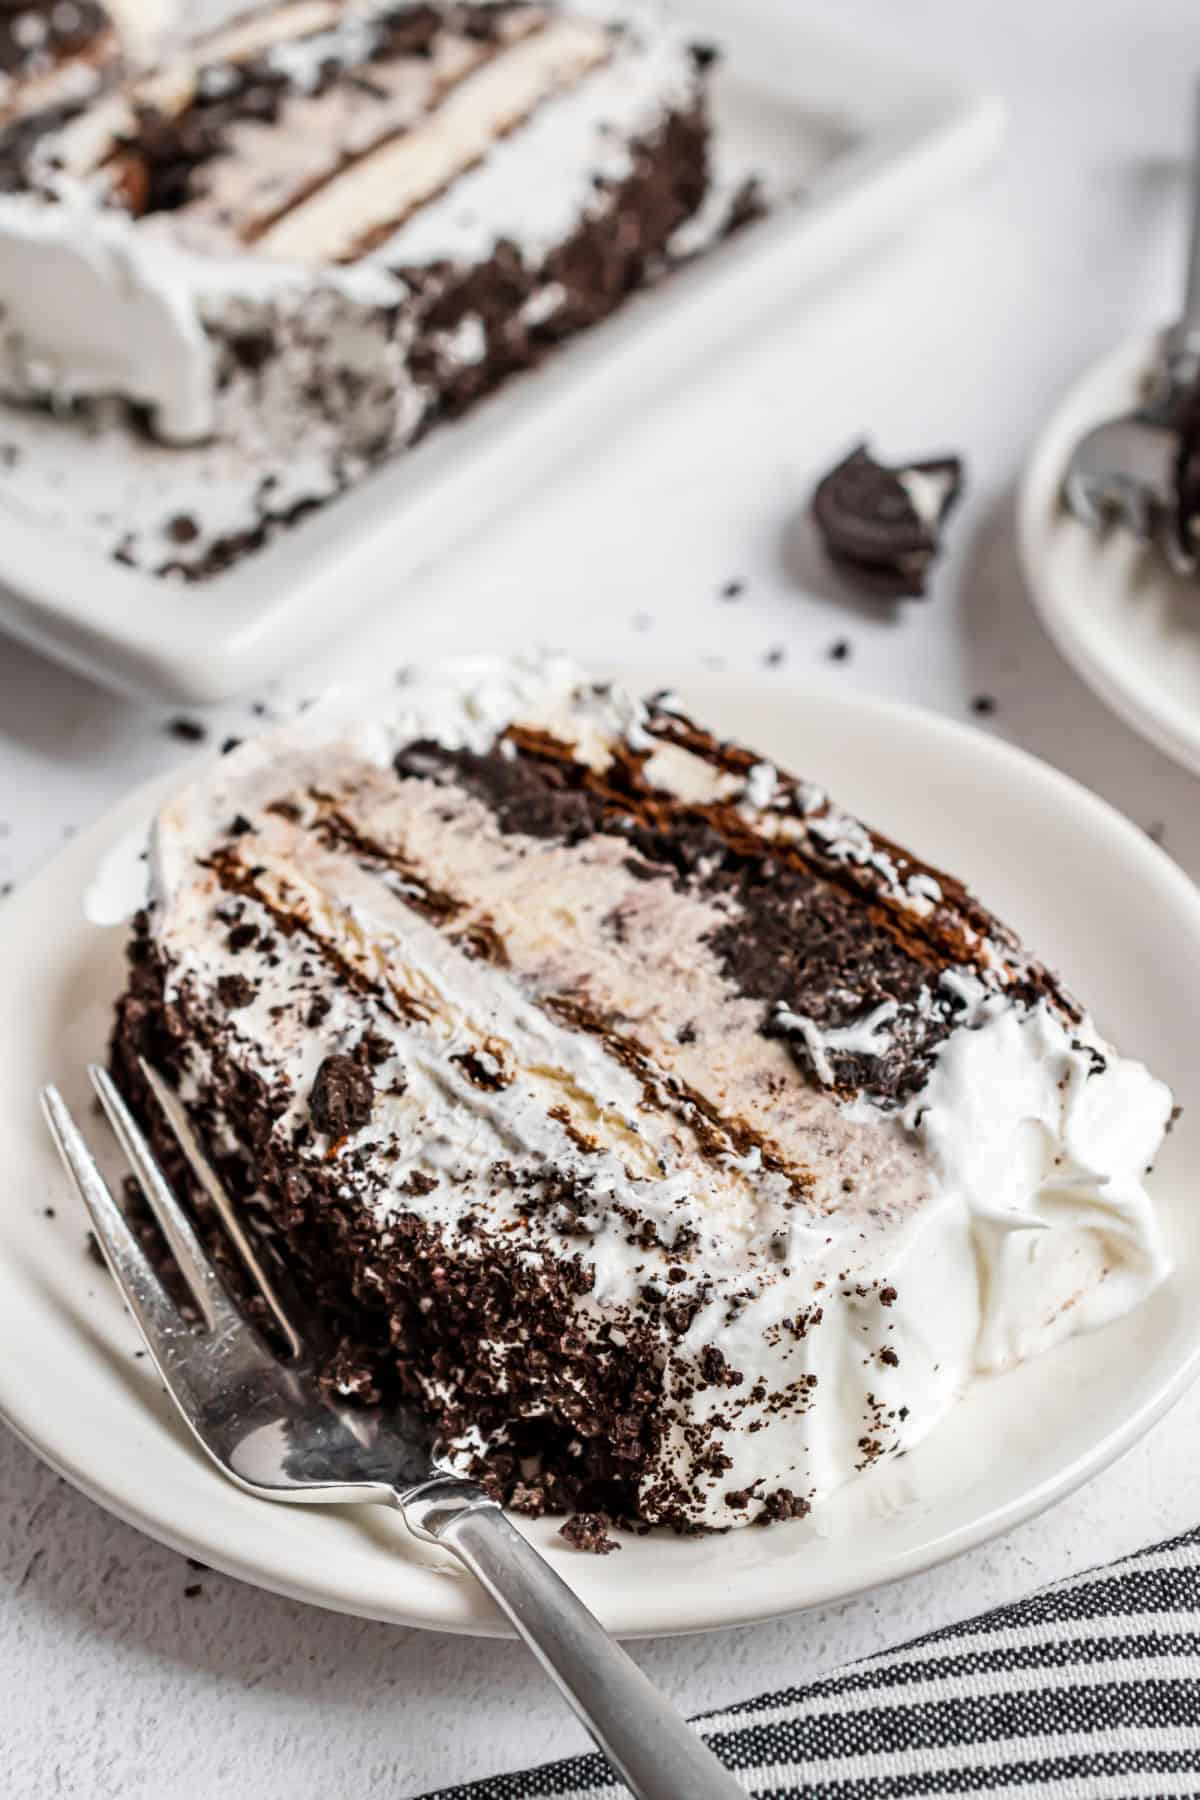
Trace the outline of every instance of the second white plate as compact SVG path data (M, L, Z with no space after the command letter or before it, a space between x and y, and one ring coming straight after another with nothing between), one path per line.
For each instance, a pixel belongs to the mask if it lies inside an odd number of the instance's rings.
M624 1536L621 1554L600 1560L567 1550L549 1519L524 1527L612 1629L630 1635L691 1631L752 1621L839 1599L924 1568L981 1542L1062 1497L1126 1449L1181 1393L1200 1362L1199 1108L1194 1106L1195 1022L1200 1013L1200 894L1146 837L1084 789L1012 748L938 717L874 700L690 677L675 684L700 715L823 785L888 833L962 875L1087 997L1103 1030L1171 1082L1186 1108L1152 1183L1177 1257L1177 1273L1134 1315L1005 1376L981 1381L930 1438L898 1463L877 1466L801 1522L698 1539ZM488 1635L502 1629L480 1589L381 1508L309 1509L260 1503L227 1484L196 1448L162 1393L110 1282L84 1254L84 1226L49 1144L36 1104L37 1084L51 1077L85 1107L84 1062L102 1053L122 975L122 933L87 925L81 895L104 851L164 795L161 783L89 830L5 906L0 925L0 1160L6 1191L0 1209L0 1412L52 1465L111 1511L201 1561L278 1592L366 1617Z
M1178 762L1200 773L1200 580L1176 576L1157 552L1117 526L1098 535L1068 513L1061 503L1062 486L1072 450L1089 428L1138 404L1154 357L1154 339L1140 336L1088 370L1063 398L1037 442L1023 480L1019 509L1020 548L1027 584L1046 630L1082 679L1129 725Z

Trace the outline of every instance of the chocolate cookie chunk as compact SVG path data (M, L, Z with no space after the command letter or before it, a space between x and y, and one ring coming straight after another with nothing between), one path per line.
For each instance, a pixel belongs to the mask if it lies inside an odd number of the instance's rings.
M341 1137L364 1126L370 1120L374 1093L370 1072L351 1056L335 1053L327 1056L318 1069L309 1098L309 1110L314 1124L319 1131L332 1137Z
M250 1003L256 992L255 983L245 975L235 973L220 976L216 984L218 999L229 1011L241 1009Z
M953 456L889 468L876 461L862 444L820 481L812 500L813 516L828 555L864 586L889 597L923 597L928 570L939 549L941 527L962 489L962 462Z

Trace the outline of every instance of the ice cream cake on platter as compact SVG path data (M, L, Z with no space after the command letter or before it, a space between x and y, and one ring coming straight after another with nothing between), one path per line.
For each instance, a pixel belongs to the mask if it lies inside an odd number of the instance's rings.
M957 881L848 815L826 794L690 720L669 693L642 702L559 661L478 659L412 672L373 705L330 703L223 756L159 813L111 1053L118 1079L154 1130L140 1058L164 1070L241 1205L310 1285L340 1339L327 1379L346 1396L411 1395L428 1413L453 1460L527 1512L579 1511L690 1530L797 1517L859 1472L901 1453L938 1427L974 1378L1032 1358L1139 1305L1170 1267L1146 1178L1170 1119L1168 1088L1104 1040L1080 1003Z
M706 79L713 52L641 0L285 0L249 9L190 39L168 29L132 54L96 4L58 3L0 10L0 397L108 428L113 399L130 409L130 428L176 447L214 445L212 455L160 464L157 482L132 459L128 487L109 501L127 527L116 548L119 559L150 572L194 579L218 573L285 523L351 485L371 466L534 363L754 207L744 194L706 225L710 185Z

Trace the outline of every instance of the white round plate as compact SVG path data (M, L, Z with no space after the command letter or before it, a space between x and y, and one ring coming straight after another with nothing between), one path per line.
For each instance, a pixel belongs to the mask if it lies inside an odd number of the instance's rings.
M83 1217L57 1166L37 1109L36 1086L50 1076L84 1106L83 1063L102 1052L121 975L123 933L86 924L80 896L104 849L145 816L165 790L159 783L89 830L5 905L0 925L0 1162L7 1190L0 1211L0 1409L17 1431L66 1477L122 1518L205 1563L295 1598L386 1621L487 1635L503 1629L481 1592L441 1554L412 1540L395 1515L379 1507L321 1509L260 1503L228 1484L192 1445L153 1376L110 1282L85 1254ZM608 1625L622 1634L660 1634L735 1625L831 1601L921 1569L981 1542L1062 1497L1130 1446L1182 1392L1200 1360L1200 1209L1191 1204L1200 1156L1200 1108L1190 1108L1168 1142L1153 1184L1177 1253L1177 1274L1132 1316L1003 1377L980 1380L932 1437L903 1459L859 1478L804 1521L695 1539L625 1536L620 1554L601 1559L569 1551L548 1519L527 1529ZM867 698L686 677L675 684L703 718L825 786L890 835L964 876L1087 996L1102 1028L1178 1088L1195 1066L1195 1021L1200 1015L1200 895L1148 838L1079 786L1006 745L933 715Z
M1122 719L1172 758L1200 773L1200 580L1177 576L1157 552L1117 526L1099 535L1068 514L1059 499L1070 455L1087 429L1138 404L1154 357L1154 338L1142 336L1093 367L1067 393L1040 436L1026 469L1019 503L1019 537L1026 582L1047 632L1079 675Z

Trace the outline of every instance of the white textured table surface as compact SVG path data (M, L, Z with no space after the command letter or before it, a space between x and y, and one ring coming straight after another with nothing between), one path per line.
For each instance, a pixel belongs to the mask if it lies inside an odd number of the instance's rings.
M917 233L800 304L666 402L619 446L600 444L517 522L468 547L396 598L393 616L341 660L364 667L446 647L550 638L584 654L647 667L761 669L774 684L818 678L903 696L963 718L978 693L997 702L984 723L1070 771L1150 828L1193 876L1200 876L1200 788L1107 715L1060 662L1031 615L1015 564L1011 492L1027 445L1057 393L1085 363L1136 326L1169 314L1183 198L1178 149L1200 45L1193 0L1157 0L1152 16L1119 0L1024 0L1000 9L939 0L841 0L838 25L1001 90L1011 102L1010 142L995 172ZM0 1788L7 1797L172 1795L172 1800L277 1800L279 1794L396 1797L577 1748L582 1738L520 1649L394 1630L319 1613L191 1568L75 1495L0 1430ZM1196 1522L1200 1500L1200 1392L1121 1464L1046 1517L947 1568L842 1608L735 1633L639 1646L638 1659L683 1707L698 1708L813 1672L1029 1589L1043 1580ZM151 771L194 754L165 734L166 713L117 701L6 643L0 645L0 884L18 880L70 832ZM895 455L962 446L971 485L933 601L892 619L838 602L794 522L816 472L862 431ZM814 390L841 394L842 440L814 442L805 426ZM252 724L244 705L209 722L217 736ZM826 22L820 0L777 0ZM837 638L850 640L849 660L826 660ZM718 597L730 579L746 583L736 603Z

